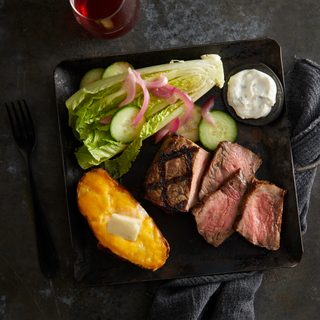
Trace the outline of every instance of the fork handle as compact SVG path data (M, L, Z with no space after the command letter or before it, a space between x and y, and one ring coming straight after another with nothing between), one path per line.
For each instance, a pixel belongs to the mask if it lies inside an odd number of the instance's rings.
M49 232L43 210L42 209L33 177L32 169L29 161L28 160L29 176L29 180L31 189L34 211L37 244L39 264L41 270L46 277L51 278L57 274L58 270L58 262L56 252Z

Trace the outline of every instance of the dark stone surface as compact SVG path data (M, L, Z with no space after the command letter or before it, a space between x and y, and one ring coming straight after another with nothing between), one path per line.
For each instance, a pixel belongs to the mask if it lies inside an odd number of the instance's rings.
M56 0L0 0L0 106L0 319L10 320L22 319L145 319L153 299L147 294L148 284L144 283L87 288L78 285L73 278L73 257L70 238L63 175L53 78L53 70L61 60L73 58L94 57L186 46L264 37L271 37L279 42L283 50L283 63L285 73L292 68L295 55L319 62L320 20L320 4L317 0L299 1L251 1L245 0L224 2L213 0L141 0L140 18L135 28L122 38L110 41L95 39L83 32L74 18L68 1ZM319 232L320 222L318 215L320 204L320 179L318 174L314 185L308 219L308 231L303 237L305 252L301 262L295 268L270 270L266 272L263 283L257 293L255 303L256 319L318 319L320 308L320 236ZM39 142L33 157L33 166L41 200L59 256L59 276L50 280L42 275L38 266L31 198L26 177L27 171L23 159L14 145L3 102L22 98L26 99L31 109L38 134Z

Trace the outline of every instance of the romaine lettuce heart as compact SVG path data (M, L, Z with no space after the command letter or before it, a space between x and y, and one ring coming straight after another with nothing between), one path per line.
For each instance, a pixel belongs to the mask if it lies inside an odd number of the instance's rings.
M126 99L126 90L121 89L128 72L113 76L107 77L92 83L82 88L71 96L66 102L69 114L69 124L72 128L76 138L83 142L83 146L76 150L75 154L80 166L85 169L102 164L112 176L119 178L128 171L139 153L143 140L151 136L160 130L176 117L182 118L186 109L181 99L170 105L165 99L157 97L150 92L150 101L144 115L147 120L141 130L139 138L128 144L113 140L108 134L109 126L98 122L112 115L118 110L119 104ZM215 54L207 54L196 60L182 61L172 61L167 64L152 66L136 70L144 81L151 81L163 74L168 80L168 84L186 93L195 102L215 86L222 88L224 84L224 73L223 66L220 56ZM144 100L144 96L141 87L137 86L136 94L132 104L141 108ZM121 152L120 156L115 159L109 160Z

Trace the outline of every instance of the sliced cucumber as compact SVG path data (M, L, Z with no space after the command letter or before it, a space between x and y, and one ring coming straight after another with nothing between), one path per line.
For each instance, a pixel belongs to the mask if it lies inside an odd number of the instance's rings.
M104 71L104 69L102 68L96 68L87 72L83 77L80 83L80 88L81 88L94 82L101 79L102 75Z
M130 64L129 63L120 61L121 62L116 62L107 67L104 71L102 75L102 78L104 78L127 72L129 67L134 70L133 66Z
M237 125L235 120L228 114L222 111L218 110L214 110L210 112L216 122L216 126L213 126L207 122L202 118L199 124L199 135L200 141L204 146L210 150L215 150L221 141L227 141L234 142L237 136Z
M134 126L130 125L140 111L140 108L132 105L128 105L121 108L116 112L112 118L110 125L110 132L112 137L117 141L125 143L129 143L133 141L140 133L141 129L146 120L143 116L138 125Z
M188 122L177 130L177 133L194 142L197 142L199 139L199 133L198 129L199 123L201 119L202 113L202 108L198 105L194 104L194 106L189 119Z

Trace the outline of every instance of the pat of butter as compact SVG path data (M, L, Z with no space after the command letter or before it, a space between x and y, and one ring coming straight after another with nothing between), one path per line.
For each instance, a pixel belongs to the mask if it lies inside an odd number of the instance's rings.
M122 215L114 213L115 214L112 214L108 222L107 228L107 232L114 235L121 237L130 241L135 241L140 231L140 229L142 224L142 220L135 218Z

